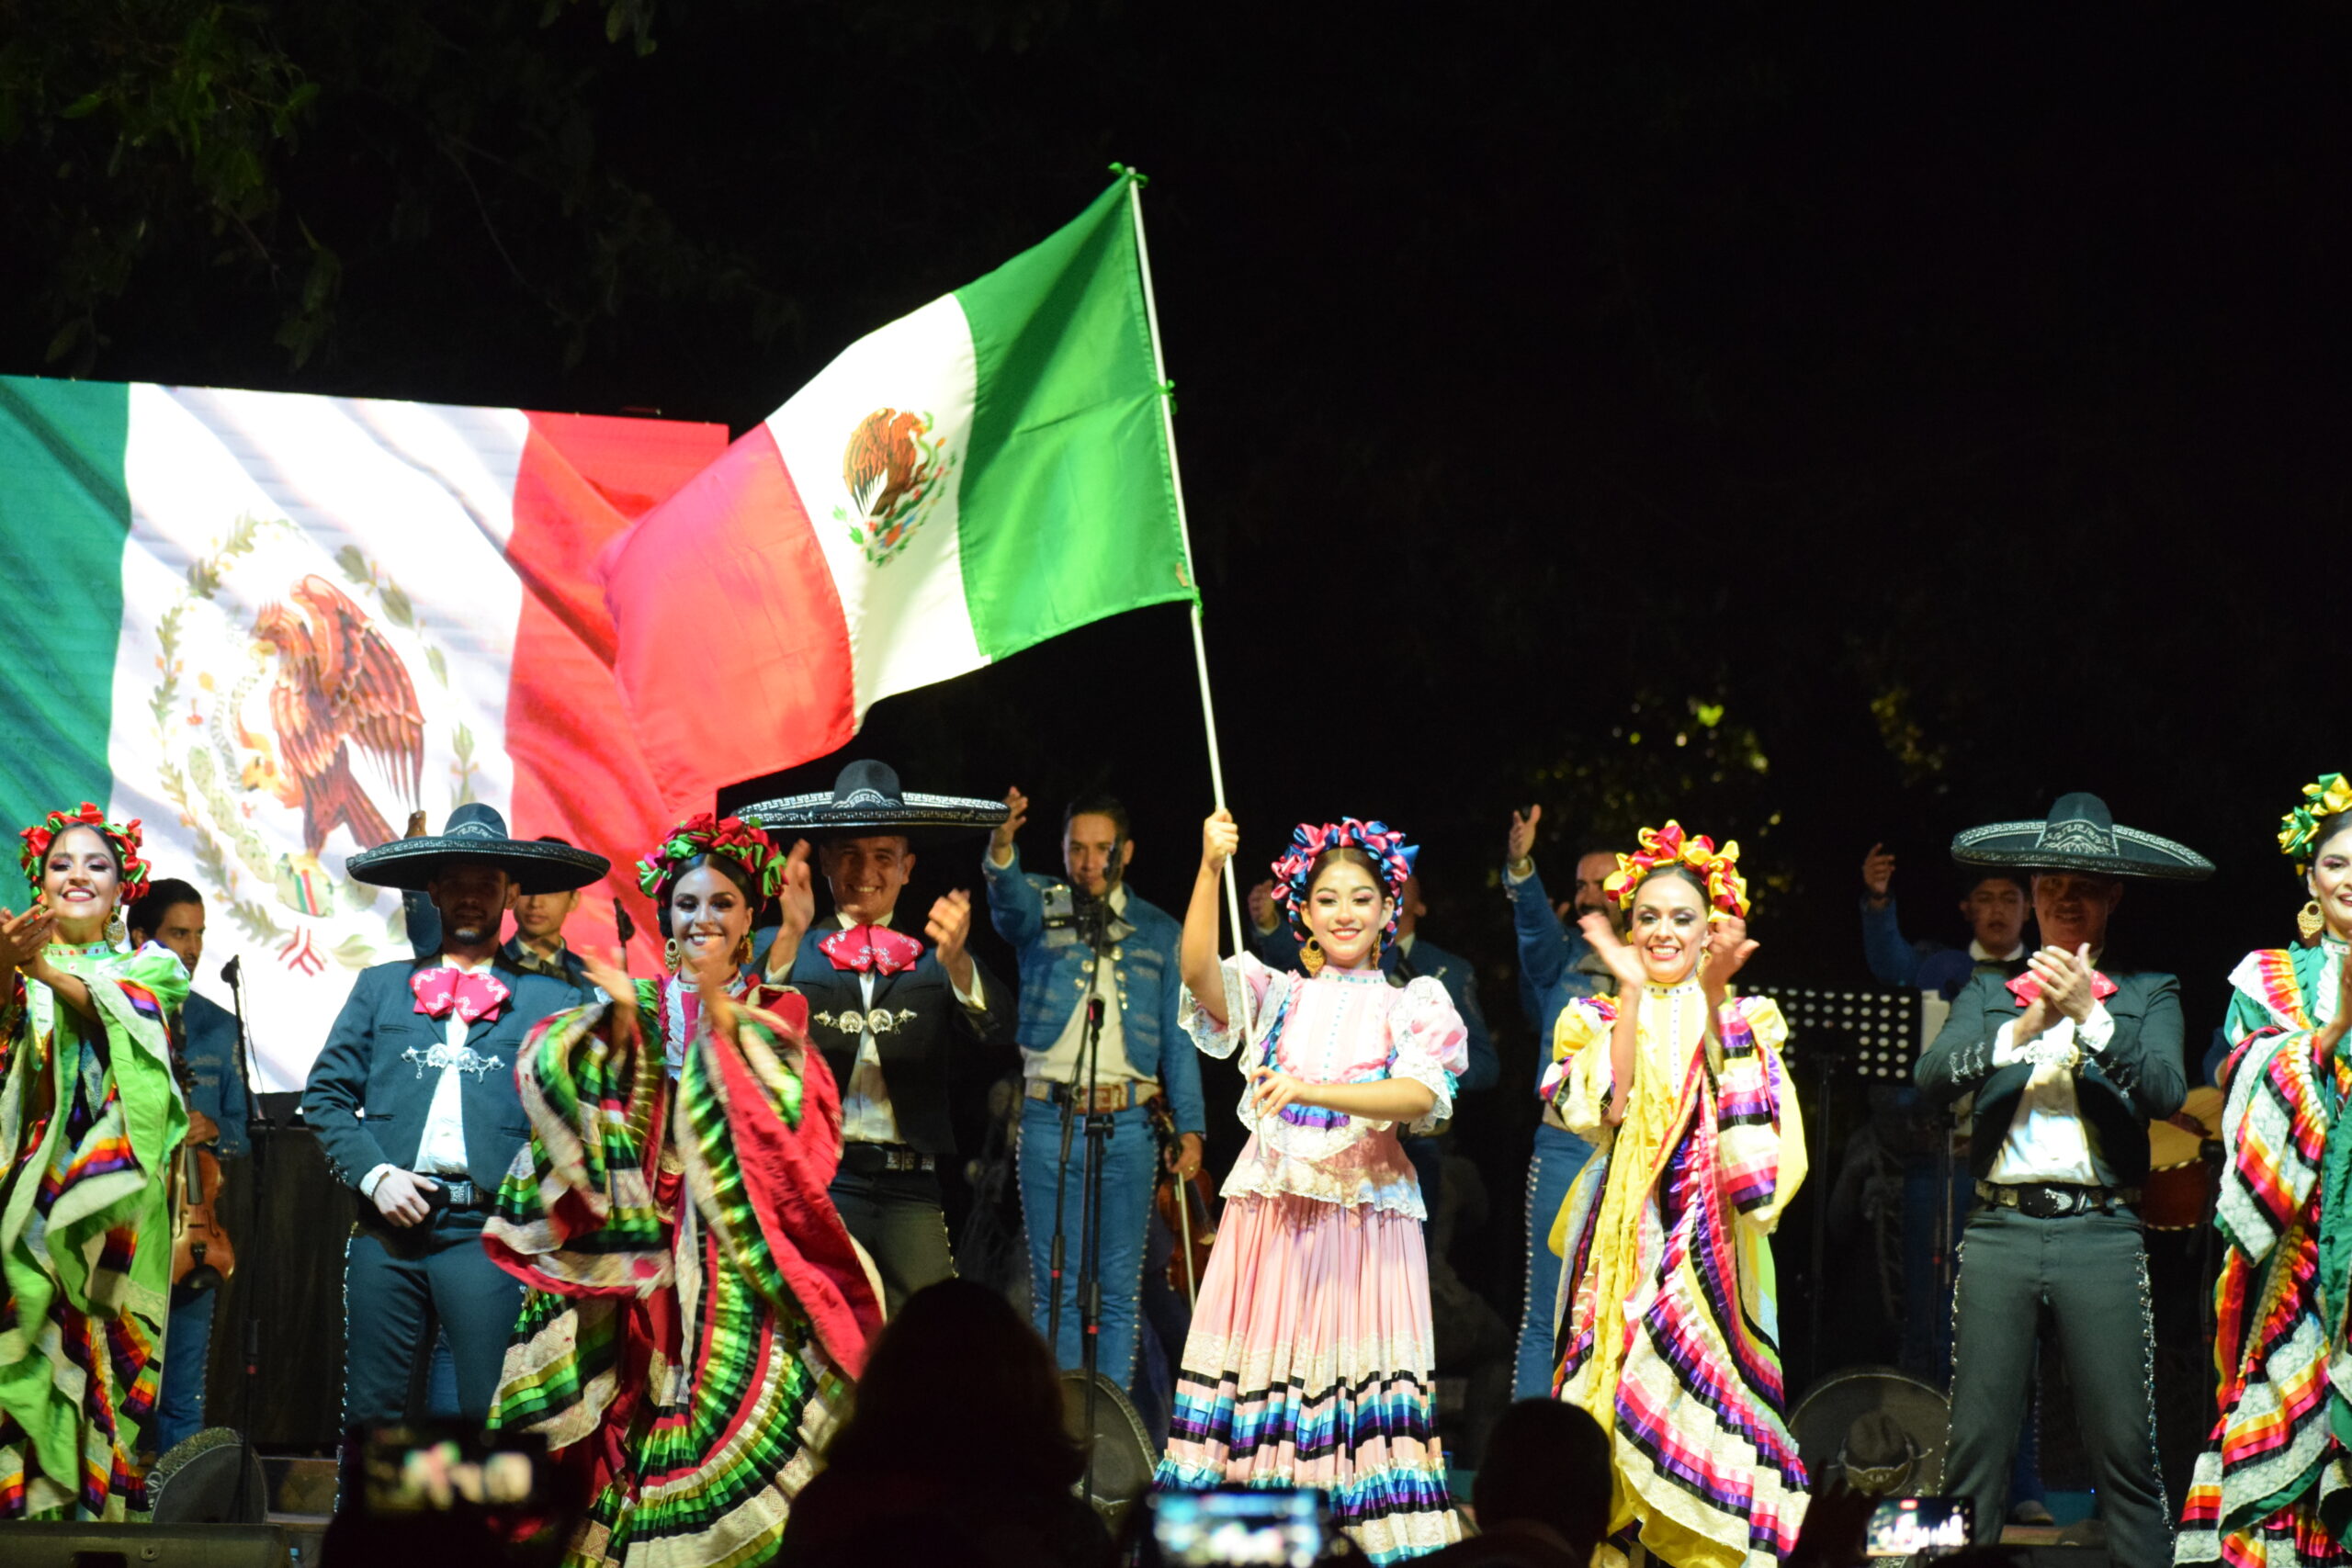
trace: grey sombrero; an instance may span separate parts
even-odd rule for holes
[[[2176,841],[2114,823],[2107,804],[2095,795],[2078,791],[2060,797],[2044,820],[2002,822],[1970,829],[1956,836],[1951,848],[1954,861],[1965,865],[2049,871],[2076,871],[2120,877],[2193,882],[2211,875],[2215,868],[2209,860]]]
[[[395,840],[350,857],[346,870],[359,883],[420,892],[452,862],[465,861],[490,863],[505,873],[522,893],[531,895],[567,891],[592,884],[609,873],[608,859],[569,844],[510,838],[503,815],[486,804],[472,802],[453,810],[441,834]]]
[[[1001,801],[903,791],[894,769],[876,760],[852,761],[839,772],[833,790],[777,798],[743,807],[737,813],[744,821],[775,833],[820,836],[899,835],[919,845],[992,830],[1007,819],[1007,808]]]

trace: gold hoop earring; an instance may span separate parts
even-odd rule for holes
[[[752,936],[747,932],[739,942],[733,954],[734,964],[739,969],[751,962],[754,949]]]
[[[1326,956],[1316,938],[1309,936],[1300,949],[1300,963],[1306,974],[1311,977],[1318,974],[1326,964]]]
[[[2314,897],[2297,913],[2296,921],[2302,942],[2307,945],[2317,941],[2324,930],[2325,923],[2319,902]]]
[[[107,939],[110,944],[119,946],[124,944],[128,938],[127,923],[123,914],[119,908],[112,915],[106,929]]]
[[[673,937],[666,940],[663,948],[663,962],[667,972],[673,976],[678,973],[682,960],[681,943]]]

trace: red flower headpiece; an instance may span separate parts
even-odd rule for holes
[[[765,833],[734,817],[718,818],[707,811],[678,823],[650,856],[639,863],[640,891],[658,899],[661,887],[676,874],[678,868],[697,856],[709,855],[731,860],[747,872],[763,897],[775,897],[783,884],[786,858]]]
[[[1617,870],[1604,882],[1604,890],[1615,898],[1621,908],[1631,907],[1641,881],[1654,870],[1675,864],[1683,865],[1701,877],[1714,912],[1745,919],[1750,907],[1746,883],[1736,871],[1737,842],[1729,840],[1719,852],[1707,836],[1687,837],[1678,822],[1670,820],[1660,829],[1643,829],[1638,835],[1640,848],[1634,855],[1619,854]]]
[[[125,907],[145,892],[149,880],[149,866],[138,853],[142,841],[141,822],[136,818],[120,827],[107,821],[100,807],[85,801],[76,812],[51,811],[41,824],[23,829],[20,865],[29,886],[38,893],[42,882],[40,867],[57,834],[74,827],[89,827],[100,833],[113,850],[119,869],[118,907]]]
[[[1353,847],[1364,851],[1377,865],[1388,897],[1401,903],[1403,886],[1411,874],[1419,847],[1406,843],[1401,833],[1378,821],[1346,818],[1336,823],[1319,825],[1303,824],[1295,829],[1292,847],[1272,866],[1276,879],[1272,897],[1288,911],[1295,928],[1304,931],[1307,886],[1314,864],[1322,854],[1333,849]],[[1396,923],[1396,911],[1393,909],[1385,934],[1393,939]]]

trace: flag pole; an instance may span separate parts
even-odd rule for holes
[[[1192,590],[1189,618],[1199,686],[1214,804],[1218,810],[1227,807],[1218,737],[1206,660],[1199,578],[1193,559],[1172,423],[1172,392],[1167,376],[1140,201],[1145,176],[1121,164],[1112,167],[1126,178],[1137,254],[1173,495],[1188,585]],[[1243,920],[1234,864],[1230,856],[1224,864],[1222,878],[1236,955],[1247,950],[1250,932]]]

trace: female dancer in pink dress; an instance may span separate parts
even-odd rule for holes
[[[1238,842],[1232,817],[1221,809],[1204,823],[1203,857],[1183,929],[1182,1021],[1202,1050],[1223,1057],[1241,1049],[1250,1086],[1238,1112],[1252,1135],[1222,1190],[1227,1201],[1182,1360],[1170,1447],[1157,1482],[1169,1490],[1238,1484],[1328,1491],[1337,1520],[1376,1564],[1431,1552],[1459,1536],[1436,1436],[1431,1388],[1433,1341],[1419,1189],[1396,1128],[1431,1126],[1450,1114],[1455,1077],[1466,1064],[1464,1024],[1435,978],[1393,987],[1378,963],[1415,851],[1376,820],[1300,827],[1276,870],[1276,895],[1306,938],[1304,976],[1272,970],[1248,954],[1216,960],[1217,876]]]

